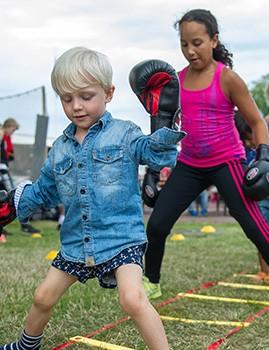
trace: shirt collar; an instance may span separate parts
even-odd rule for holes
[[[105,111],[103,115],[101,117],[89,130],[93,127],[97,125],[101,125],[100,126],[103,130],[110,121],[111,121],[112,117],[111,113],[107,111]],[[64,137],[65,137],[64,141],[65,141],[69,138],[71,139],[75,139],[74,136],[76,128],[75,124],[71,123],[70,123],[63,132]]]

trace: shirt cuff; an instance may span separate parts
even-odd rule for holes
[[[176,144],[182,140],[186,135],[186,132],[182,131],[177,131],[166,127],[162,127],[164,128],[161,128],[152,133],[150,136],[155,142],[164,144],[168,145],[172,145]]]

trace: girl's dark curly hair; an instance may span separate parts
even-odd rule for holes
[[[202,9],[193,9],[184,14],[180,20],[176,21],[174,25],[175,29],[179,31],[180,25],[184,22],[189,22],[194,21],[205,25],[208,34],[212,39],[215,34],[219,34],[218,25],[217,21],[210,11]],[[217,47],[213,49],[213,58],[217,61],[221,62],[232,69],[233,67],[232,55],[219,40]]]

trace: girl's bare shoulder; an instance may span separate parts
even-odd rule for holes
[[[222,76],[221,76],[223,84],[227,85],[227,86],[235,84],[245,84],[243,80],[236,72],[231,69],[227,67],[224,67],[222,71]]]
[[[243,79],[235,72],[229,68],[228,67],[224,67],[221,77],[221,84],[223,89],[227,95],[231,97],[234,93],[242,92],[247,90],[247,86]]]

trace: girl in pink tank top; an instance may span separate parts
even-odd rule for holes
[[[187,136],[183,139],[177,164],[160,192],[147,226],[147,233],[149,242],[145,258],[146,289],[149,295],[154,297],[162,295],[159,283],[161,266],[165,249],[165,241],[176,221],[201,192],[212,185],[216,186],[227,206],[231,215],[236,219],[249,239],[255,244],[267,269],[269,262],[269,226],[262,214],[256,202],[247,197],[242,189],[243,180],[246,169],[245,152],[234,122],[234,110],[236,106],[253,132],[257,148],[265,150],[265,161],[269,161],[268,131],[264,120],[261,116],[244,82],[232,69],[232,55],[219,40],[219,33],[217,21],[210,11],[199,9],[195,9],[186,13],[180,20],[175,23],[175,28],[179,31],[181,48],[183,54],[188,62],[188,66],[179,73],[181,88],[182,130],[187,131]]]
[[[182,70],[179,75],[181,86],[181,101],[182,129],[187,132],[187,136],[181,142],[182,149],[179,155],[179,160],[187,164],[199,167],[208,167],[213,166],[235,159],[245,159],[245,154],[244,149],[234,122],[234,104],[228,99],[224,93],[220,82],[222,73],[225,68],[223,63],[217,62],[212,80],[207,87],[196,90],[186,89],[184,86],[185,77],[189,69],[189,66]]]

